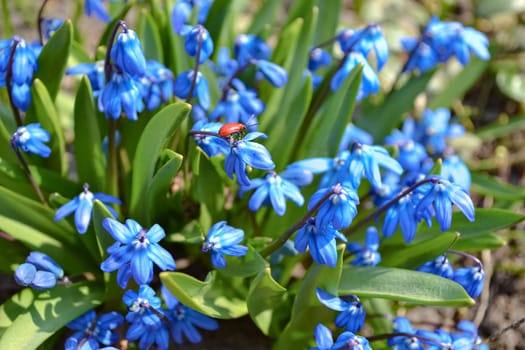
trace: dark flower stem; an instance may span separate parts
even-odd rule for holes
[[[13,136],[11,139],[11,146],[14,151],[22,166],[24,172],[35,192],[40,201],[44,206],[48,206],[47,202],[40,187],[34,178],[30,170],[28,165],[16,144],[15,138]]]
[[[393,333],[389,333],[372,336],[368,336],[367,338],[369,342],[383,340],[395,337],[401,337],[416,338],[421,340],[426,343],[436,344],[442,349],[452,350],[453,348],[452,344],[441,342],[435,339],[416,334],[401,332],[395,332]]]
[[[117,120],[110,118],[108,120],[108,150],[107,163],[106,186],[106,192],[111,195],[119,197],[118,176],[117,151],[116,142]],[[111,52],[117,33],[121,27],[123,31],[127,31],[127,24],[123,21],[119,21],[115,26],[109,40],[105,57],[104,67],[105,79],[106,84],[108,83],[113,72],[113,66],[111,63]]]
[[[44,0],[39,10],[37,20],[37,24],[39,39],[40,44],[43,45],[44,45],[44,36],[43,31],[42,24],[44,20],[43,17],[43,13],[44,9],[47,4],[49,0]]]
[[[472,260],[475,261],[478,266],[482,269],[483,269],[483,265],[481,261],[476,257],[470,254],[460,251],[449,249],[448,248],[447,253],[448,253],[464,257]]]
[[[331,190],[325,194],[298,222],[291,227],[285,232],[279,238],[274,241],[268,246],[259,252],[264,257],[268,256],[277,250],[286,243],[287,240],[299,229],[304,226],[306,222],[310,219],[323,203],[330,198],[330,197],[334,192]]]
[[[193,73],[192,82],[190,89],[186,98],[186,102],[189,103],[193,95],[194,90],[196,85],[199,69],[201,52],[203,44],[203,35],[204,31],[202,26],[198,25],[199,34],[198,37],[198,43],[197,50],[195,58],[195,65]]]
[[[335,36],[320,43],[314,46],[310,51],[312,51],[318,48],[322,48],[331,44],[337,41],[338,35],[335,35]]]
[[[253,63],[251,60],[249,63],[239,67],[237,69],[230,77],[226,83],[224,84],[220,101],[225,101],[227,97],[228,93],[228,91],[232,88],[230,87],[234,79],[242,73],[249,65]]]
[[[14,104],[13,100],[11,83],[12,79],[12,69],[14,61],[14,57],[17,47],[20,42],[19,38],[15,36],[11,45],[11,50],[9,58],[8,65],[6,73],[6,85],[10,104],[17,126],[21,127],[23,124],[22,118],[18,109]]]
[[[420,186],[430,182],[435,183],[439,183],[439,179],[433,177],[427,178],[420,181],[407,188],[402,191],[395,197],[382,206],[378,208],[373,212],[366,217],[349,228],[343,231],[346,237],[368,224],[368,222],[374,219],[386,211],[395,204],[402,198],[407,195],[411,193]]]

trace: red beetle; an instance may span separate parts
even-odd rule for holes
[[[241,123],[237,123],[234,122],[225,124],[219,129],[218,134],[221,137],[227,137],[232,136],[235,134],[243,134],[247,130],[245,125]]]

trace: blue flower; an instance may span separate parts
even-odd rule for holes
[[[108,203],[121,204],[121,202],[118,198],[102,193],[93,193],[89,191],[89,185],[84,183],[84,189],[82,193],[75,197],[70,201],[59,208],[56,213],[54,220],[57,221],[61,220],[75,211],[74,221],[75,219],[75,227],[80,234],[83,234],[87,231],[91,218],[94,200],[98,200],[104,203]],[[116,212],[110,207],[105,207],[112,212],[114,216],[117,216]]]
[[[330,194],[328,198],[320,205],[316,219],[316,225],[319,227],[324,227],[331,224],[335,230],[344,229],[349,227],[353,219],[357,214],[357,209],[356,205],[359,204],[359,198],[354,189],[343,184],[338,183],[332,187],[320,189],[312,195],[308,205],[309,210],[313,208],[322,198]]]
[[[349,243],[347,246],[347,250],[351,253],[355,255],[355,257],[350,264],[354,266],[374,266],[378,264],[381,260],[381,256],[378,251],[379,245],[379,233],[375,227],[369,227],[366,232],[365,244],[363,245],[356,243]]]
[[[342,168],[346,164],[346,160],[349,156],[351,152],[344,150],[346,151],[340,151],[335,158],[311,158],[298,161],[290,165],[289,167],[300,168],[308,171],[314,174],[325,173],[319,184],[319,188],[331,187],[340,181]]]
[[[134,280],[139,284],[143,284],[151,282],[153,275],[153,262],[163,271],[175,269],[175,262],[170,253],[157,243],[165,237],[165,232],[157,223],[148,230],[143,229],[137,222],[131,219],[126,220],[126,224],[124,225],[113,219],[107,218],[103,220],[102,224],[105,229],[117,242],[108,249],[109,257],[101,263],[101,270],[105,272],[111,272],[118,269],[117,281],[122,288],[126,286],[130,277],[133,276]]]
[[[257,36],[249,34],[242,34],[237,37],[234,46],[234,54],[240,66],[244,66],[248,64],[253,60],[268,60],[271,54],[271,51],[268,45],[264,41],[263,39]]]
[[[184,26],[188,21],[194,7],[198,8],[197,18],[197,22],[200,24],[204,23],[207,17],[212,4],[214,0],[180,0],[175,3],[172,11],[171,18],[171,22],[173,27],[173,31],[177,34],[181,34],[184,28]]]
[[[315,329],[314,333],[316,342],[318,347],[316,348],[311,348],[311,350],[335,350],[339,349],[344,350],[372,350],[367,339],[361,336],[357,336],[350,332],[346,331],[340,334],[334,343],[333,337],[331,331],[325,326],[321,324],[318,324]]]
[[[34,75],[38,69],[37,59],[39,54],[40,49],[30,45],[23,39],[19,37],[0,41],[0,87],[5,87],[7,84],[7,72],[9,68],[11,53],[15,44],[16,44],[15,52],[11,64],[11,79],[9,87],[13,101],[14,106],[23,111],[27,111],[31,101],[31,94],[30,89]]]
[[[415,207],[417,204],[418,197],[413,193],[409,193],[401,198],[393,205],[387,209],[383,222],[382,229],[383,234],[386,238],[392,236],[399,225],[401,229],[405,242],[408,243],[412,242],[417,230],[419,219],[416,213]]]
[[[460,268],[455,271],[452,277],[453,280],[463,286],[463,287],[472,298],[476,298],[480,295],[482,291],[485,278],[485,274],[483,269],[481,265],[467,268]]]
[[[362,329],[366,317],[366,313],[364,308],[358,297],[353,295],[345,296],[345,299],[334,296],[316,287],[316,294],[319,301],[327,307],[333,310],[342,312],[335,318],[335,325],[341,328],[345,327],[346,331],[354,333]]]
[[[219,102],[209,116],[209,120],[216,120],[221,116],[225,116],[225,123],[235,123],[252,124],[251,122],[255,115],[259,115],[264,111],[265,107],[264,103],[258,98],[256,92],[245,88],[242,90],[235,90],[230,88],[226,94],[225,98]],[[243,83],[239,84],[243,87]],[[247,125],[248,128],[251,125]]]
[[[61,27],[64,22],[64,20],[60,18],[45,18],[42,20],[42,24],[44,32],[44,36],[48,41],[52,35]]]
[[[144,104],[141,98],[141,93],[140,82],[136,80],[128,74],[115,71],[111,76],[110,81],[101,90],[98,101],[98,108],[100,111],[105,113],[106,117],[111,117],[112,119],[116,119],[120,118],[123,110],[127,118],[131,120],[138,120],[137,113],[142,111],[144,108]]]
[[[387,342],[388,346],[392,347],[398,350],[423,350],[422,345],[417,337],[399,336],[389,338]],[[407,318],[403,317],[396,317],[393,321],[393,331],[399,333],[416,334],[416,330],[412,326],[410,322]]]
[[[185,49],[189,56],[196,57],[197,53],[199,49],[199,40],[202,41],[200,52],[199,63],[201,64],[205,62],[211,55],[213,51],[214,47],[213,41],[207,29],[200,25],[195,26],[187,26],[183,29],[181,33],[185,38]]]
[[[162,103],[169,101],[172,97],[174,92],[174,77],[172,72],[159,62],[152,60],[148,60],[146,64],[146,73],[140,80],[142,91],[142,96],[146,104],[147,110],[154,110]]]
[[[222,140],[216,136],[204,134],[194,134],[193,137],[196,143],[206,154],[209,157],[215,156],[221,154],[228,154],[230,151],[230,146],[218,140]],[[192,131],[200,131],[213,133],[217,133],[223,124],[221,123],[208,123],[204,120],[200,120],[195,123],[192,128]]]
[[[403,67],[403,72],[408,72],[416,69],[423,73],[435,67],[439,63],[434,51],[430,45],[424,41],[421,41],[416,38],[401,38],[401,45],[404,51],[410,54],[409,58]]]
[[[218,330],[218,322],[215,320],[188,307],[179,302],[169,291],[166,287],[162,286],[161,290],[161,294],[166,304],[168,310],[164,312],[170,322],[171,330],[171,336],[177,344],[183,344],[185,338],[192,343],[198,343],[202,341],[202,337],[196,328],[201,328],[207,330]]]
[[[351,144],[357,142],[361,144],[372,145],[373,143],[373,137],[367,132],[351,123],[349,123],[346,127],[340,142],[339,147],[339,152],[348,149]]]
[[[362,73],[361,82],[357,96],[357,100],[364,98],[371,94],[376,94],[379,90],[380,84],[379,79],[374,71],[361,53],[355,52],[351,52],[347,57],[339,70],[334,75],[331,80],[330,85],[331,90],[334,91],[338,90],[348,76],[358,65],[362,65]]]
[[[249,186],[242,188],[243,192],[253,189],[256,189],[250,199],[249,204],[249,210],[256,211],[263,205],[267,206],[271,205],[279,216],[285,215],[286,207],[286,198],[288,198],[300,206],[304,203],[304,199],[297,185],[289,181],[284,177],[272,171],[271,171],[262,179],[256,179],[252,180]]]
[[[147,285],[140,285],[138,293],[130,289],[124,293],[123,300],[128,309],[128,313],[126,316],[126,320],[131,323],[126,333],[126,339],[133,341],[139,340],[139,349],[147,349],[156,344],[156,349],[168,349],[169,343],[169,332],[166,325],[158,315],[165,317],[161,309],[161,300],[156,295],[153,289]]]
[[[95,17],[96,17],[102,21],[108,23],[111,19],[107,11],[102,4],[103,0],[85,0],[84,10],[87,16],[95,15]]]
[[[65,350],[88,349],[99,349],[99,344],[108,345],[113,344],[120,339],[120,333],[114,330],[124,323],[124,318],[119,312],[111,312],[103,314],[97,317],[95,310],[90,310],[76,319],[67,324],[66,327],[76,331],[72,336],[68,337],[65,343]]]
[[[308,69],[309,70],[313,72],[324,66],[328,66],[331,62],[331,57],[329,53],[327,51],[320,48],[314,48],[312,49],[311,49],[309,54]]]
[[[446,278],[452,278],[454,272],[452,267],[449,261],[445,255],[440,255],[435,260],[429,261],[417,268],[417,271],[429,273],[437,275]]]
[[[257,71],[261,73],[266,80],[271,84],[276,87],[282,87],[287,81],[287,74],[285,70],[280,66],[271,62],[264,60],[259,60],[257,63]]]
[[[87,76],[90,82],[94,97],[97,97],[102,89],[105,85],[104,61],[102,60],[92,63],[81,63],[67,69],[66,71],[66,75],[73,75],[82,74]]]
[[[322,227],[317,227],[315,218],[310,218],[297,232],[294,244],[295,249],[301,253],[305,253],[306,249],[309,248],[312,259],[318,263],[327,265],[331,267],[335,267],[337,260],[337,252],[335,239],[336,237],[345,242],[346,242],[346,238],[339,232],[335,230],[330,224]]]
[[[338,34],[337,38],[343,52],[346,52],[350,50],[360,52],[365,58],[373,50],[375,54],[377,63],[377,69],[381,70],[388,58],[389,54],[388,43],[384,37],[380,27],[376,24],[371,24],[365,28],[358,30],[343,30]]]
[[[471,322],[466,320],[462,320],[457,323],[456,328],[462,332],[458,333],[451,333],[451,337],[455,345],[460,341],[466,345],[466,347],[473,348],[477,350],[487,350],[489,349],[486,344],[482,344],[482,340],[478,335],[478,328]]]
[[[423,161],[427,159],[428,155],[423,145],[413,140],[413,133],[406,133],[404,128],[403,131],[393,130],[392,134],[385,138],[385,144],[390,145],[397,146],[399,151],[398,160],[402,167],[406,170],[415,172],[420,171]]]
[[[446,139],[460,136],[464,134],[464,129],[461,125],[453,123],[449,123],[451,115],[449,110],[444,108],[439,108],[434,111],[427,109],[423,112],[423,118],[419,128],[422,129],[417,132],[421,134],[421,141],[432,153],[440,155],[447,148]]]
[[[20,265],[16,268],[14,276],[16,283],[22,286],[29,286],[36,290],[46,290],[55,286],[58,279],[64,279],[64,281],[68,281],[64,276],[64,271],[52,258],[41,252],[34,251],[26,258],[26,262]]]
[[[257,132],[250,132],[241,139],[239,140],[232,137],[226,137],[227,141],[221,138],[217,142],[223,143],[223,147],[229,146],[230,150],[225,159],[225,170],[227,175],[233,179],[233,174],[236,174],[238,183],[242,186],[250,186],[250,180],[246,173],[246,167],[249,166],[257,169],[268,170],[272,170],[275,166],[267,149],[263,145],[250,141],[259,137],[267,137],[263,133]]]
[[[462,187],[465,191],[469,191],[471,183],[471,176],[470,171],[465,163],[456,155],[447,155],[442,162],[440,176],[445,179],[457,184]]]
[[[379,168],[380,166],[399,175],[404,171],[398,161],[391,157],[386,149],[380,146],[372,146],[354,143],[352,147],[351,155],[346,160],[344,167],[350,176],[349,179],[354,188],[358,188],[362,177],[364,175],[375,189],[381,189],[382,187],[381,176]]]
[[[120,69],[122,71],[133,77],[137,78],[143,76],[146,71],[146,61],[141,42],[137,35],[132,29],[124,28],[117,36],[111,50],[110,56],[113,61]]]
[[[207,252],[211,251],[211,256],[212,264],[217,268],[223,268],[227,266],[226,260],[223,255],[238,256],[244,256],[248,252],[248,248],[239,244],[244,238],[244,231],[240,229],[237,229],[226,224],[226,221],[220,221],[212,226],[208,232],[206,239],[202,246],[202,251]]]
[[[25,152],[35,154],[45,158],[49,157],[51,153],[51,149],[43,143],[50,141],[50,136],[48,132],[41,127],[39,123],[28,124],[28,125],[19,127],[16,132],[12,135],[11,140],[11,147],[20,149]]]
[[[193,82],[193,78],[195,73],[193,69],[183,72],[176,77],[174,85],[174,92],[176,96],[182,99],[187,99],[191,89]],[[195,86],[191,95],[190,98],[196,97],[197,95],[200,106],[206,110],[208,110],[210,106],[210,99],[208,83],[204,76],[199,72],[197,72],[197,76]]]
[[[419,202],[416,208],[416,215],[418,215],[432,205],[435,210],[436,219],[440,225],[441,230],[444,231],[450,227],[452,219],[452,204],[456,205],[470,222],[474,221],[474,206],[471,199],[468,194],[462,187],[458,185],[437,177],[433,177],[436,179],[431,184],[424,195]]]

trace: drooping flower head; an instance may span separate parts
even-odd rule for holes
[[[316,348],[311,348],[311,350],[338,350],[336,349],[345,350],[372,350],[367,339],[364,337],[355,335],[354,333],[347,331],[340,334],[334,343],[333,337],[331,331],[325,326],[321,324],[318,324],[315,329],[314,333],[316,342],[318,347]]]
[[[188,55],[196,58],[198,51],[199,53],[199,64],[203,64],[211,55],[213,51],[214,47],[213,41],[207,29],[201,25],[195,26],[185,26],[181,33],[185,39],[185,49]],[[200,53],[199,50],[199,45],[200,47]]]
[[[68,337],[65,343],[65,350],[75,350],[81,348],[98,349],[101,344],[108,346],[113,344],[119,340],[120,334],[115,330],[124,322],[124,318],[119,312],[110,312],[97,316],[95,310],[91,310],[67,324],[66,327],[76,331],[72,336]]]
[[[110,272],[118,270],[117,279],[119,285],[124,289],[128,282],[131,276],[139,284],[145,284],[151,282],[153,275],[153,264],[155,264],[162,270],[175,270],[175,262],[170,253],[158,243],[165,237],[165,232],[157,223],[148,230],[144,229],[135,221],[131,219],[126,220],[126,224],[124,225],[114,219],[106,218],[102,223],[104,228],[117,242],[108,248],[109,257],[101,263],[101,270],[105,272]]]
[[[351,253],[355,255],[355,257],[350,264],[354,266],[374,266],[378,264],[381,260],[381,256],[378,251],[379,245],[379,233],[375,227],[372,226],[367,229],[366,233],[365,244],[362,245],[358,243],[349,243],[347,246],[347,250]]]
[[[142,112],[145,107],[141,97],[141,91],[140,82],[126,73],[115,71],[111,76],[110,81],[103,87],[98,100],[98,109],[105,114],[107,118],[118,119],[122,116],[122,112],[130,120],[137,120],[138,118],[137,113]]]
[[[35,154],[45,158],[49,157],[51,154],[51,150],[45,143],[50,141],[50,135],[45,129],[41,128],[40,123],[33,123],[18,128],[11,138],[11,146],[14,148],[20,149],[25,152]]]
[[[226,267],[227,263],[223,255],[236,256],[244,256],[248,252],[248,248],[239,244],[244,238],[244,231],[233,227],[226,224],[226,221],[220,221],[211,227],[202,246],[202,252],[211,252],[211,260],[213,265],[217,268],[222,268]]]
[[[204,76],[199,72],[197,72],[197,76],[195,82],[192,92],[193,80],[196,72],[192,69],[181,73],[176,77],[174,85],[174,94],[178,97],[182,99],[186,99],[196,97],[198,97],[199,105],[206,110],[208,110],[210,106],[210,97],[208,83]]]
[[[364,307],[357,296],[351,295],[344,298],[344,299],[330,294],[316,287],[316,294],[318,299],[322,304],[331,309],[340,312],[335,320],[335,325],[340,328],[344,327],[346,331],[354,333],[360,330],[364,325],[366,314]]]
[[[121,201],[116,197],[99,192],[95,193],[89,192],[89,184],[84,184],[82,193],[75,197],[70,201],[59,208],[55,215],[54,220],[57,221],[61,220],[75,211],[75,227],[80,234],[85,234],[90,223],[94,200],[98,200],[105,203],[121,204]],[[115,211],[109,206],[105,207],[116,217],[117,215]]]
[[[153,110],[160,106],[159,105],[168,101],[172,98],[174,91],[174,77],[171,71],[159,62],[152,60],[148,60],[146,63],[146,74],[140,79],[142,94],[147,110]]]
[[[435,260],[429,261],[417,268],[417,271],[430,273],[446,278],[452,278],[454,272],[452,267],[445,254],[438,256]]]
[[[140,40],[135,32],[124,25],[122,25],[123,29],[119,32],[111,49],[110,57],[120,70],[135,78],[142,77],[146,72],[146,61]]]
[[[67,69],[66,71],[66,75],[77,75],[79,74],[86,75],[90,82],[94,97],[98,97],[102,89],[105,85],[104,61],[100,60],[93,63],[81,63]]]
[[[28,286],[36,290],[46,290],[55,286],[58,280],[64,279],[64,281],[68,281],[64,276],[64,271],[57,262],[47,255],[41,252],[34,251],[26,258],[26,262],[18,266],[15,271],[14,277],[17,284],[26,287]]]
[[[85,12],[87,16],[91,16],[93,15],[100,20],[107,23],[110,22],[111,19],[108,13],[108,12],[102,4],[104,0],[85,0],[84,9]],[[113,1],[115,0],[110,0]]]
[[[324,227],[330,225],[337,230],[347,228],[351,223],[353,219],[357,214],[357,209],[356,205],[359,204],[359,197],[354,189],[344,184],[338,183],[331,187],[318,190],[311,198],[308,206],[310,210],[321,200],[328,195],[330,196],[320,205],[316,219],[316,225],[319,227]]]

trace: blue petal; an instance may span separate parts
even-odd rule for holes
[[[93,203],[91,199],[83,198],[79,200],[79,205],[75,213],[75,225],[77,230],[80,234],[84,234],[86,232],[90,222],[91,218]]]
[[[56,277],[53,273],[46,271],[37,271],[35,274],[33,279],[31,283],[32,288],[39,290],[44,290],[49,289],[55,286],[57,281]]]
[[[141,250],[134,254],[133,258],[131,261],[131,268],[133,277],[138,284],[146,284],[152,281],[153,275],[153,265],[152,261],[148,258],[147,251]]]
[[[127,227],[116,220],[108,218],[103,220],[102,225],[107,232],[116,240],[124,244],[129,244],[135,237],[133,233],[129,231]]]
[[[29,286],[35,277],[35,275],[37,271],[36,267],[32,264],[28,263],[23,263],[16,268],[14,276],[16,283],[22,286]]]
[[[70,201],[65,204],[59,208],[55,214],[54,220],[57,221],[61,220],[76,210],[79,205],[79,199],[80,198],[76,197]]]
[[[319,288],[316,288],[316,294],[319,301],[324,305],[333,310],[338,311],[344,311],[348,309],[349,305],[349,303],[345,301],[338,297],[332,295],[326,292]]]

